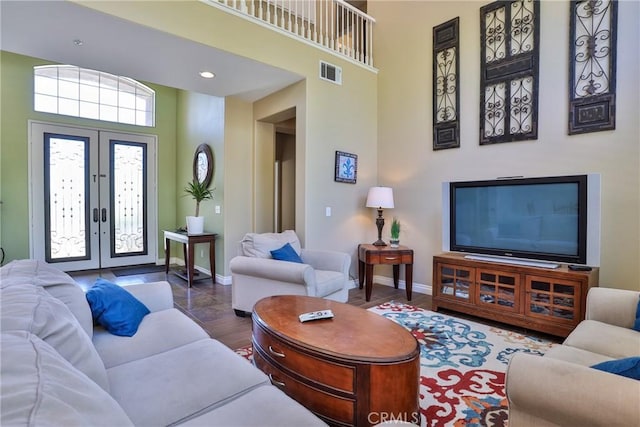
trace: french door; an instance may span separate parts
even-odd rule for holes
[[[156,262],[157,252],[156,137],[148,135],[129,134],[76,127],[30,122],[30,249],[32,258],[46,261],[65,271],[102,268]]]

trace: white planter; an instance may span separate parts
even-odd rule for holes
[[[204,231],[204,217],[200,216],[197,217],[193,216],[187,216],[186,218],[187,226],[187,230],[188,234],[202,234]]]

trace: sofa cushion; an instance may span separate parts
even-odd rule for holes
[[[314,296],[320,297],[324,297],[333,293],[341,290],[344,288],[345,280],[344,275],[340,272],[324,270],[315,270],[316,280],[316,288],[317,294]]]
[[[223,406],[207,412],[185,422],[182,426],[211,426],[242,427],[250,426],[261,427],[303,427],[326,426],[326,424],[307,409],[287,396],[275,387],[270,385],[262,385],[251,390]]]
[[[42,261],[26,259],[24,260],[15,260],[0,268],[0,287],[2,288],[16,284],[21,284],[26,283],[41,287],[64,303],[74,315],[90,338],[92,337],[93,329],[93,322],[90,310],[84,292],[76,282],[67,274],[53,267]]]
[[[294,262],[299,263],[303,263],[303,262],[298,253],[297,254],[289,242],[285,244],[285,245],[278,249],[270,251],[272,258],[282,261]]]
[[[2,331],[24,331],[34,334],[54,348],[61,356],[107,391],[109,387],[104,365],[90,339],[66,305],[40,287],[29,284],[16,285],[3,288],[0,292],[1,298],[1,308],[0,319]]]
[[[99,278],[91,288],[87,291],[86,295],[94,320],[114,335],[131,337],[135,334],[143,317],[150,313],[149,309],[132,295],[121,287],[104,279]]]
[[[634,331],[633,329],[610,325],[605,323],[593,320],[584,320],[574,329],[562,344],[601,354],[615,359],[634,356],[637,356],[640,348],[640,332]]]
[[[111,394],[122,407],[134,424],[152,426],[169,425],[224,404],[260,384],[268,383],[268,377],[220,342],[210,339],[205,339],[171,350],[114,367],[107,370],[111,388]]]
[[[607,356],[566,345],[555,345],[545,353],[544,357],[551,358],[573,363],[584,366],[591,366],[598,363],[612,360],[612,358]]]
[[[109,394],[71,365],[50,346],[36,336],[25,331],[4,332],[0,335],[1,369],[1,388],[2,403],[0,424],[4,426],[27,425],[31,426],[48,425],[73,426],[131,426],[131,422],[124,412]]]
[[[249,233],[244,236],[241,242],[242,255],[251,257],[268,258],[272,258],[270,251],[275,250],[281,247],[286,243],[290,243],[293,248],[299,256],[301,250],[301,246],[298,238],[296,234],[293,230],[287,230],[280,233]]]
[[[640,357],[628,357],[630,358],[617,359],[599,363],[592,366],[592,368],[638,380],[640,380]]]
[[[114,335],[99,327],[95,329],[93,342],[107,369],[116,366],[135,360],[141,359],[179,347],[200,340],[209,338],[208,334],[188,317],[176,308],[151,313],[144,317],[135,335],[131,337],[125,337]]]

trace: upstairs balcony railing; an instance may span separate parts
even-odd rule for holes
[[[347,58],[351,61],[373,69],[374,65],[372,52],[373,30],[375,19],[342,0],[203,0],[207,3],[249,19],[256,20],[268,26],[281,31],[291,36]]]

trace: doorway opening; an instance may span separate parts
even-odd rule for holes
[[[255,231],[259,233],[270,232],[279,232],[290,229],[296,230],[296,158],[299,154],[296,148],[296,109],[293,107],[270,116],[256,122],[255,171],[255,184],[254,201],[255,205],[254,218]]]

